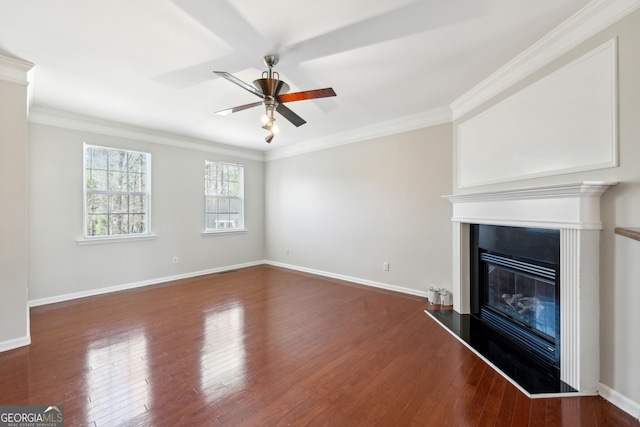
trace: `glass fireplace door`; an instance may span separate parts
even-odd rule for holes
[[[544,336],[553,341],[557,338],[557,308],[555,271],[538,266],[490,254],[483,253],[481,257],[485,262],[486,286],[484,296],[484,305],[506,317]]]

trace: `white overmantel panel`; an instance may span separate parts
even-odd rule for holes
[[[612,39],[570,63],[458,125],[458,187],[465,188],[501,182],[511,182],[522,179],[614,167],[618,165],[617,122],[617,39]]]
[[[453,205],[453,214],[452,221],[471,224],[483,224],[560,229],[590,229],[599,230],[603,228],[600,219],[600,195],[616,182],[599,182],[591,181],[580,183],[535,187],[512,190],[445,196]]]

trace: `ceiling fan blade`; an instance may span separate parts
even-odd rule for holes
[[[336,96],[335,91],[331,88],[326,88],[322,89],[319,89],[300,92],[291,93],[279,95],[277,98],[278,102],[290,102],[313,99]]]
[[[217,111],[216,114],[221,115],[226,115],[244,110],[258,106],[262,105],[263,104],[262,100],[257,102],[253,103],[235,107],[223,110]]]
[[[250,92],[263,99],[266,99],[266,95],[259,91],[255,88],[239,79],[227,72],[219,71],[212,71],[222,77],[244,89]]]
[[[297,127],[299,127],[307,122],[299,116],[290,109],[282,104],[278,104],[275,110],[279,113]]]

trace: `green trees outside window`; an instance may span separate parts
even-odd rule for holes
[[[85,237],[114,236],[141,234],[149,234],[150,164],[150,154],[85,145],[84,159],[85,221]]]

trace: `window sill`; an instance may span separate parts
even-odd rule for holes
[[[200,234],[204,237],[208,237],[216,235],[227,234],[239,234],[248,232],[248,229],[224,229],[226,230],[206,231]]]
[[[77,242],[78,245],[93,245],[97,244],[118,243],[133,241],[140,241],[155,240],[158,235],[150,234],[145,235],[125,236],[99,237],[97,238],[88,238],[78,239]]]

